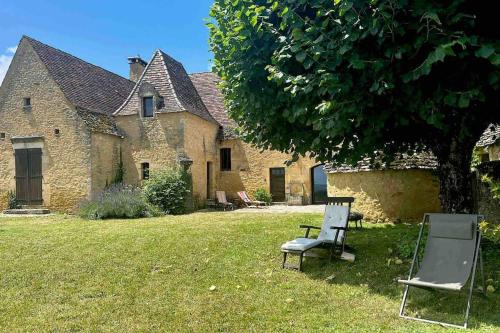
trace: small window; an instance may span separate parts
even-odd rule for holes
[[[2,132],[1,134],[0,132],[0,140],[4,140],[6,136],[6,134]]]
[[[231,171],[231,149],[229,148],[223,148],[221,149],[220,150],[220,170],[223,171]]]
[[[150,171],[150,167],[149,163],[142,163],[141,165],[142,179],[145,180],[149,179]]]
[[[54,134],[57,136],[61,135],[60,134],[60,129],[56,129],[58,128],[54,129]]]
[[[30,107],[31,105],[31,98],[27,97],[29,98],[24,98],[23,101],[23,106],[26,107]]]
[[[153,97],[144,97],[143,100],[143,117],[152,117],[154,116]]]

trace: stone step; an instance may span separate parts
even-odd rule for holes
[[[8,209],[3,212],[3,214],[10,215],[43,215],[50,214],[50,210],[45,208],[22,208],[20,209]]]

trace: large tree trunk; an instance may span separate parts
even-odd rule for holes
[[[447,138],[450,140],[432,149],[438,160],[438,172],[440,184],[440,200],[443,211],[447,213],[473,213],[474,205],[473,201],[472,176],[470,167],[472,156],[472,152],[476,142],[474,138],[468,137],[464,138],[456,137]]]

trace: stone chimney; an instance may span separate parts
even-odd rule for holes
[[[147,62],[140,58],[140,56],[137,56],[133,57],[129,57],[128,60],[130,67],[130,80],[136,82],[139,80],[144,70],[147,65]]]

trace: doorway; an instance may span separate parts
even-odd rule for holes
[[[16,181],[16,198],[21,204],[30,205],[40,205],[43,203],[42,192],[42,150],[39,148],[33,148],[29,149],[15,149],[15,169],[16,173],[15,177]]]
[[[324,164],[316,166],[311,169],[312,196],[312,204],[322,204],[326,203],[328,194],[327,193],[327,175],[324,169]]]
[[[274,202],[286,202],[285,189],[285,168],[270,168],[270,191],[272,198]]]
[[[212,199],[212,171],[213,167],[212,166],[212,162],[207,162],[207,168],[206,173],[207,177],[206,182],[207,189],[206,187],[207,199]]]

